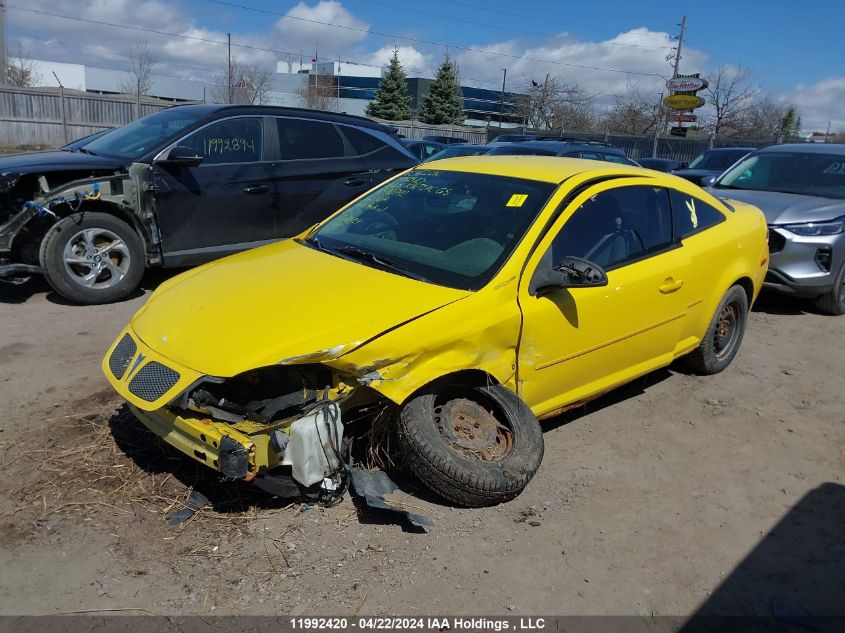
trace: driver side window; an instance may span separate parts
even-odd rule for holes
[[[190,147],[203,157],[202,165],[229,163],[242,163],[257,162],[262,159],[262,150],[263,130],[261,118],[252,117],[236,117],[219,121],[199,130],[179,143],[179,145]]]
[[[567,256],[578,257],[592,261],[607,270],[620,267],[648,255],[668,248],[672,242],[671,208],[667,191],[663,188],[644,186],[630,186],[613,189],[596,194],[583,203],[568,220],[551,245],[553,265],[557,265]]]

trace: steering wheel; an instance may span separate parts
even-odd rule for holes
[[[393,216],[386,212],[382,211],[376,215],[378,216],[363,222],[359,230],[360,233],[370,235],[392,231],[399,227],[399,223]]]

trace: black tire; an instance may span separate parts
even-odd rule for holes
[[[748,298],[745,291],[741,286],[735,285],[728,290],[714,313],[707,331],[698,348],[685,357],[687,364],[700,374],[708,375],[721,372],[732,362],[740,346],[746,327],[748,312]]]
[[[525,488],[540,466],[544,450],[543,435],[538,421],[529,408],[515,393],[500,385],[456,387],[416,396],[404,405],[399,415],[399,441],[407,464],[412,472],[431,490],[453,503],[468,507],[490,506],[513,499]],[[494,432],[496,437],[492,452],[501,451],[502,455],[488,454],[486,459],[468,455],[466,447],[457,445],[445,437],[442,427],[451,410],[449,432],[459,430],[455,426],[462,410],[472,411],[473,405],[492,415],[500,425]]]
[[[826,314],[839,316],[845,314],[845,263],[843,263],[834,283],[833,289],[829,292],[819,297],[815,300],[815,304],[818,310]]]
[[[117,217],[104,213],[86,211],[73,214],[57,222],[48,232],[42,241],[40,251],[40,261],[46,280],[58,294],[76,303],[89,305],[113,302],[125,297],[138,287],[145,268],[145,254],[142,240],[131,226]],[[93,275],[93,283],[89,286],[89,280]]]

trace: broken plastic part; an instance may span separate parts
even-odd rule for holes
[[[307,487],[317,483],[336,472],[341,467],[341,460],[339,455],[340,445],[344,430],[338,405],[332,402],[293,422],[290,428],[290,440],[284,453],[282,464],[291,466],[293,478],[302,485]]]
[[[220,442],[218,463],[221,472],[226,478],[233,479],[243,479],[249,474],[248,455],[247,450],[239,443],[228,436],[224,435]]]
[[[395,492],[398,488],[397,484],[391,480],[387,473],[380,471],[371,472],[360,469],[350,469],[351,489],[353,495],[361,499],[369,507],[393,512],[402,516],[415,527],[425,531],[433,522],[427,517],[413,513],[407,510],[391,504],[385,500],[384,496]]]
[[[191,492],[183,508],[176,511],[167,517],[167,520],[170,525],[178,525],[188,520],[200,509],[209,503],[209,499],[205,495],[194,489]]]

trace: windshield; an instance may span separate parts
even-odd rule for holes
[[[748,153],[748,150],[708,150],[696,157],[688,166],[689,169],[717,170],[722,171],[729,167]]]
[[[845,155],[835,155],[794,152],[765,152],[750,156],[722,176],[715,186],[721,188],[781,192],[840,199],[845,199]]]
[[[306,240],[311,245],[344,256],[352,256],[363,263],[441,285],[468,290],[479,290],[493,277],[513,251],[556,187],[554,184],[473,173],[431,170],[415,170],[399,177],[355,202],[326,223]]]
[[[111,131],[103,136],[92,141],[84,146],[87,151],[96,155],[134,160],[142,156],[160,145],[179,132],[199,119],[202,114],[182,109],[166,109],[139,119],[129,124]]]

